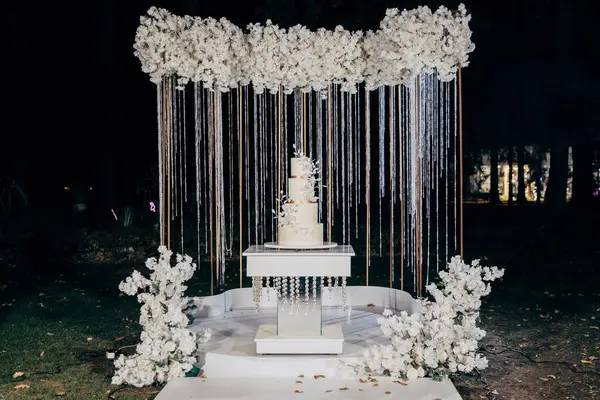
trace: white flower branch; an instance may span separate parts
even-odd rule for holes
[[[176,255],[176,266],[171,265],[172,252],[162,245],[159,249],[160,259],[150,258],[146,261],[146,267],[153,272],[148,279],[137,270],[118,286],[123,293],[132,296],[137,296],[138,302],[142,304],[139,323],[144,327],[140,336],[141,341],[136,347],[136,354],[127,357],[122,354],[114,363],[116,370],[111,383],[118,385],[124,383],[139,387],[166,382],[174,378],[184,376],[193,366],[196,361],[195,353],[199,344],[209,341],[211,334],[210,329],[196,333],[187,329],[188,318],[184,311],[191,304],[191,299],[184,296],[186,287],[184,283],[192,277],[196,267],[189,256]]]

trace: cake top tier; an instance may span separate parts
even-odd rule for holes
[[[305,178],[316,177],[319,171],[318,166],[318,162],[319,161],[315,162],[308,157],[301,152],[303,151],[295,150],[294,155],[290,162],[290,174],[292,178]]]

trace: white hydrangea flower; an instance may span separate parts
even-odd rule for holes
[[[184,312],[191,300],[183,295],[187,287],[183,283],[192,277],[196,267],[189,256],[176,255],[176,265],[171,264],[172,252],[162,245],[159,249],[159,259],[149,257],[145,266],[153,272],[148,279],[137,270],[119,285],[120,290],[131,296],[137,295],[138,302],[142,303],[139,322],[143,329],[134,355],[127,357],[121,354],[114,362],[116,370],[111,383],[119,385],[124,383],[138,387],[166,382],[175,377],[181,377],[192,368],[196,360],[195,353],[199,344],[204,343],[210,339],[211,331],[207,330],[196,333],[187,329],[188,319]]]

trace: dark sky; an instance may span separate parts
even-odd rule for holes
[[[114,168],[120,171],[125,163],[129,171],[144,170],[156,157],[155,87],[141,69],[133,54],[134,35],[141,16],[153,5],[164,7],[175,13],[228,18],[240,26],[270,18],[284,25],[301,23],[313,28],[343,25],[348,29],[376,29],[387,7],[412,8],[422,4],[435,8],[442,4],[455,9],[460,2],[339,0],[289,1],[267,0],[243,3],[243,8],[232,0],[207,1],[178,0],[172,1],[110,0],[59,5],[49,1],[42,5],[13,0],[2,3],[2,34],[4,59],[8,66],[3,87],[2,165],[0,175],[12,173],[16,165],[25,164],[25,174],[47,182],[62,176],[87,177],[107,158],[114,159]],[[557,135],[558,125],[577,126],[591,136],[598,134],[591,122],[599,98],[596,55],[598,34],[591,1],[536,0],[474,1],[464,1],[473,18],[471,24],[476,49],[464,74],[465,112],[465,137],[475,143],[487,135],[502,135],[505,130],[521,129],[527,135]],[[558,123],[557,114],[567,115]]]

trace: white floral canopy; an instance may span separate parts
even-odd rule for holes
[[[143,71],[149,74],[152,82],[159,83],[164,76],[177,76],[179,84],[183,85],[190,81],[202,82],[205,86],[224,91],[251,83],[256,93],[261,93],[265,88],[275,94],[281,86],[286,93],[291,93],[296,87],[305,91],[326,89],[329,84],[339,84],[343,91],[355,92],[357,85],[364,82],[369,90],[385,85],[399,85],[422,72],[430,73],[435,70],[442,81],[453,80],[459,66],[467,67],[469,53],[474,49],[468,24],[471,18],[462,4],[455,13],[442,6],[434,12],[427,7],[401,12],[397,9],[388,9],[377,31],[348,31],[339,25],[334,31],[323,29],[312,31],[300,24],[285,30],[268,21],[265,25],[249,24],[245,32],[225,18],[218,19],[174,15],[163,9],[153,7],[143,16],[135,38],[135,54],[140,59]]]
[[[241,256],[244,245],[277,241],[277,223],[271,215],[286,188],[288,161],[293,146],[317,161],[321,171],[318,187],[319,217],[327,225],[326,239],[348,244],[364,238],[366,258],[365,280],[368,285],[371,256],[378,246],[380,258],[389,249],[389,285],[411,281],[418,296],[435,271],[445,266],[462,242],[462,174],[459,169],[462,157],[461,69],[469,64],[469,54],[474,50],[467,12],[463,4],[455,12],[443,7],[433,11],[425,6],[412,10],[388,9],[377,31],[349,31],[340,26],[332,30],[320,29],[313,31],[299,25],[283,29],[272,23],[248,25],[245,31],[227,20],[174,15],[166,10],[153,7],[141,19],[133,45],[143,70],[157,86],[160,236],[162,244],[171,245],[171,226],[180,231],[181,247],[184,243],[184,202],[196,202],[197,257],[206,256],[211,265],[211,283],[223,283],[235,243]],[[239,255],[239,278],[242,286],[243,264]],[[194,159],[194,173],[186,171]],[[193,114],[187,105],[192,98]],[[412,275],[404,277],[405,266]]]

